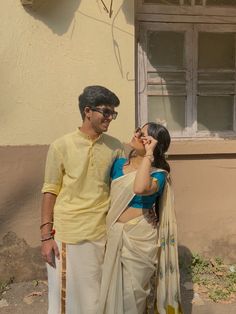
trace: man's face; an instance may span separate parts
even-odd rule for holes
[[[114,111],[114,106],[108,105],[100,105],[89,109],[87,116],[90,122],[91,126],[96,133],[100,134],[107,131],[110,123],[116,116],[115,109]]]

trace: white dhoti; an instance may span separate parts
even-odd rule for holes
[[[60,253],[60,260],[56,259],[56,269],[47,264],[48,278],[48,286],[49,290],[48,297],[49,305],[48,310],[48,314],[97,314],[100,289],[102,269],[105,246],[105,238],[95,241],[84,241],[78,244],[67,244],[57,241]]]

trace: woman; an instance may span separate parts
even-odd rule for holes
[[[169,176],[170,168],[165,159],[165,155],[170,143],[170,135],[164,126],[154,123],[148,123],[136,130],[130,144],[132,149],[128,159],[120,158],[115,161],[111,173],[112,182],[111,187],[111,206],[107,216],[108,238],[103,271],[99,309],[98,314],[133,314],[154,313],[155,307],[159,314],[170,313],[180,313],[179,273],[177,259],[176,234],[176,225],[171,201],[169,197]],[[148,220],[150,210],[154,207],[159,210],[160,217],[159,228],[155,228]],[[151,290],[151,280],[155,287]]]

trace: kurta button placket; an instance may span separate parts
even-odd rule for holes
[[[91,147],[90,162],[92,168],[94,165],[94,143],[96,142],[92,142]]]

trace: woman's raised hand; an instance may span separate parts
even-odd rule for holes
[[[145,136],[141,138],[143,142],[144,148],[145,146],[146,153],[153,153],[154,150],[158,142],[158,141],[151,136]]]

